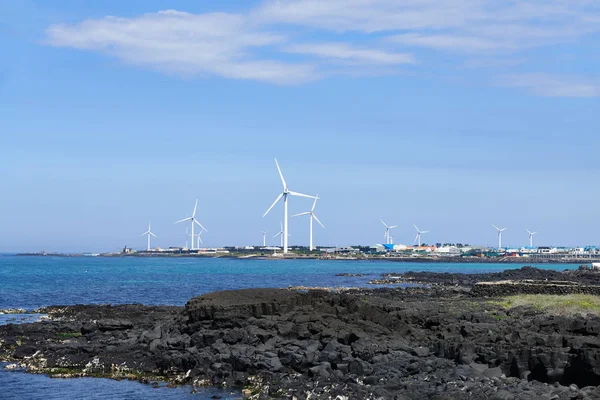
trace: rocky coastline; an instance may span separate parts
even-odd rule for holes
[[[495,274],[464,275],[460,274],[410,273],[389,275],[408,281],[426,283],[428,287],[365,289],[337,292],[321,290],[252,289],[210,293],[189,300],[185,307],[152,307],[140,305],[87,305],[47,307],[43,310],[50,318],[36,323],[0,326],[0,360],[10,362],[9,368],[25,368],[30,372],[59,377],[93,376],[137,380],[148,383],[158,380],[168,381],[170,385],[189,384],[194,388],[212,385],[235,387],[251,399],[284,398],[311,399],[547,399],[600,398],[600,318],[596,309],[590,308],[590,312],[561,315],[531,307],[507,307],[504,296],[513,296],[532,281],[552,294],[555,286],[598,286],[600,275],[592,271],[557,272],[526,268]],[[488,293],[477,291],[482,284],[502,288]],[[501,285],[513,285],[510,293]]]

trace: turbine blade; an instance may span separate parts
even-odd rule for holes
[[[387,224],[382,220],[380,220],[383,225],[387,228],[388,228]]]
[[[313,205],[311,209],[311,212],[314,211],[314,210],[316,206],[317,200],[319,199],[318,194],[317,194],[314,200]]]
[[[190,217],[183,219],[175,222],[175,224],[187,221],[193,219]]]
[[[418,232],[417,235],[415,237],[414,242],[413,240],[414,243],[417,242],[419,236]]]
[[[392,229],[398,227],[398,225],[392,225],[394,226],[390,226],[387,228]]]
[[[192,218],[194,218],[196,213],[198,201],[198,200],[197,198],[195,204],[194,209],[192,214]]]
[[[199,226],[205,231],[207,231],[207,229],[201,224],[196,220],[194,218],[194,222]]]
[[[496,225],[492,224],[492,226],[496,229],[500,231],[500,230]]]
[[[279,232],[272,237],[275,238],[281,235],[282,234],[284,233],[281,231]]]
[[[283,186],[284,189],[288,188],[287,187],[287,185],[282,173],[282,172],[279,165],[277,161],[277,159],[275,159],[275,162],[281,179]]]
[[[285,193],[281,193],[275,200],[266,212],[264,213],[263,218],[266,216],[277,203],[279,201],[280,201],[284,194]]]
[[[158,237],[154,234],[155,233],[150,232],[149,233],[149,234],[156,238]]]
[[[148,234],[148,232],[146,232],[142,234],[141,233],[140,237]]]
[[[294,196],[303,197],[314,199],[316,199],[316,197],[314,196],[304,194],[296,192],[290,191],[288,191],[289,194]]]
[[[324,228],[325,228],[325,227],[314,213],[312,215],[319,224]]]
[[[424,231],[420,232],[421,234],[428,233],[430,232],[428,231]]]
[[[418,227],[414,224],[413,225],[415,228],[418,233],[419,231]]]
[[[292,215],[291,217],[295,217],[304,215],[311,214],[311,212],[302,212],[304,213],[300,213]]]

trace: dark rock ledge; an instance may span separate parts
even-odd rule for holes
[[[190,300],[185,307],[148,307],[140,305],[51,307],[46,310],[51,320],[29,324],[0,326],[0,359],[18,364],[31,372],[44,373],[59,377],[90,376],[135,379],[146,382],[161,378],[175,384],[240,386],[250,398],[349,399],[545,399],[600,398],[600,317],[558,317],[523,308],[506,311],[496,302],[476,297],[462,289],[437,286],[432,288],[360,290],[344,293],[313,291],[302,293],[279,289],[254,289],[211,293]]]

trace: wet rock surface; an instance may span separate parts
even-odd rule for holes
[[[60,376],[104,376],[135,379],[150,382],[150,377],[162,377],[175,383],[240,386],[247,396],[254,398],[369,399],[547,399],[600,398],[600,318],[593,316],[558,317],[527,308],[505,310],[495,301],[477,297],[464,288],[439,285],[431,288],[358,290],[346,293],[319,291],[297,292],[281,289],[253,289],[212,293],[192,299],[183,307],[147,307],[142,305],[53,307],[45,310],[52,320],[29,324],[0,326],[0,358],[39,372]]]

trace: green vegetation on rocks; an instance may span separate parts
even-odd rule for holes
[[[573,315],[577,313],[586,314],[600,315],[600,296],[575,294],[569,295],[518,295],[506,297],[495,303],[506,309],[511,309],[517,307],[530,307],[542,312],[558,315],[566,316]]]

